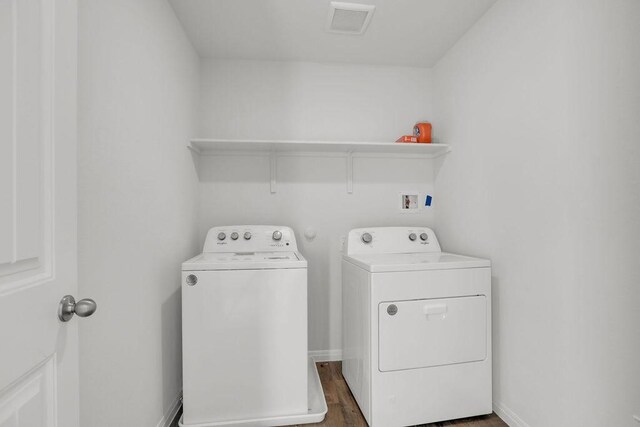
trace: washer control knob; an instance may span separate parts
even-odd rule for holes
[[[282,232],[278,230],[277,230],[273,232],[272,236],[273,240],[274,240],[278,241],[282,239]]]
[[[245,240],[250,240],[252,236],[253,235],[249,232],[245,232],[243,236]]]
[[[365,244],[371,243],[372,239],[372,237],[370,233],[365,232],[365,233],[362,234],[361,239]]]
[[[230,236],[232,240],[237,240],[239,238],[239,234],[236,232],[232,232]]]
[[[218,240],[222,241],[226,239],[226,234],[224,232],[220,232],[217,236]]]
[[[412,233],[408,236],[411,241],[415,241],[417,239],[417,235],[414,233]]]
[[[428,234],[426,233],[421,233],[420,235],[420,239],[423,241],[427,241],[428,239]]]

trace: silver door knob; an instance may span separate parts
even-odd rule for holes
[[[73,317],[74,313],[80,317],[87,317],[92,315],[97,310],[97,305],[95,301],[88,298],[80,300],[76,302],[73,296],[67,295],[60,300],[58,311],[58,316],[61,321],[68,322]]]

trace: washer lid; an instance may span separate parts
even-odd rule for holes
[[[358,266],[370,272],[394,272],[409,271],[432,270],[454,269],[488,267],[491,265],[489,260],[464,256],[450,253],[439,252],[437,253],[417,253],[395,254],[367,254],[344,256],[345,260]]]
[[[203,253],[183,263],[182,268],[183,271],[224,270],[272,269],[276,269],[307,268],[307,262],[301,254],[296,252],[230,252],[226,253],[222,252],[217,253],[213,252]]]

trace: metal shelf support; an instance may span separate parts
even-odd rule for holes
[[[346,161],[347,163],[347,193],[352,195],[353,191],[353,154],[351,151],[347,153]]]
[[[277,154],[274,152],[270,152],[269,156],[270,158],[270,190],[271,194],[275,194],[277,191],[276,183],[277,181]]]

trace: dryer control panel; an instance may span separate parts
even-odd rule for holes
[[[434,232],[430,228],[422,227],[372,227],[368,228],[353,229],[349,232],[346,251],[346,255],[361,254],[383,254],[406,253],[437,253],[442,251]]]
[[[235,252],[239,253],[248,252],[273,252],[282,251],[293,252],[297,251],[297,246],[294,233],[290,227],[280,226],[248,225],[239,225],[237,226],[227,226],[213,227],[208,231],[204,246],[203,252]]]

